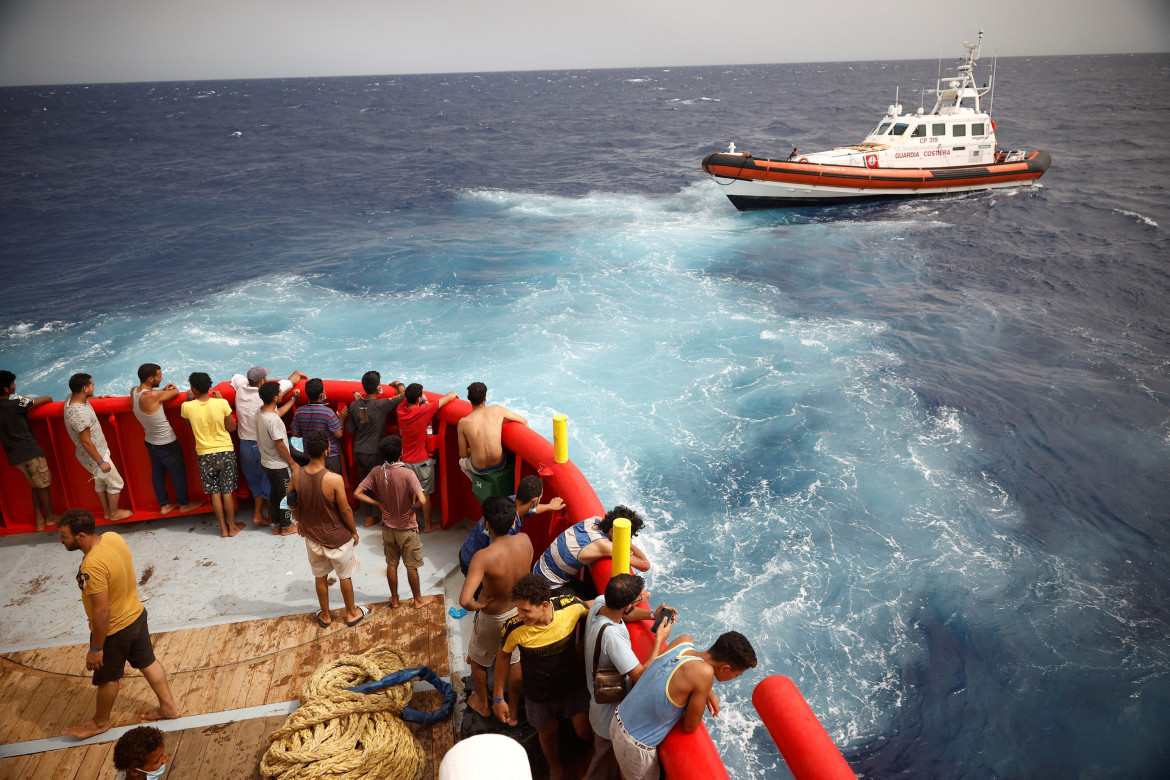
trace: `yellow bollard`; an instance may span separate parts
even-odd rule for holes
[[[631,522],[625,518],[616,518],[613,525],[612,554],[612,562],[611,577],[620,574],[630,574]]]
[[[553,418],[554,454],[554,459],[556,463],[564,463],[568,461],[567,422],[567,417],[563,414],[556,414]]]

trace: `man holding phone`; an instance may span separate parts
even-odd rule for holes
[[[610,724],[619,704],[597,702],[594,689],[594,657],[600,640],[597,668],[613,667],[628,677],[631,685],[637,682],[647,667],[658,657],[659,651],[669,636],[675,611],[662,605],[653,616],[649,610],[638,606],[648,595],[641,577],[629,574],[617,574],[610,579],[604,594],[595,600],[588,615],[585,641],[586,681],[590,696],[589,718],[594,734],[593,756],[585,776],[586,780],[619,780],[619,770],[609,737]],[[645,662],[640,662],[632,649],[630,637],[624,622],[650,619],[656,617],[654,628],[655,640],[653,649]]]

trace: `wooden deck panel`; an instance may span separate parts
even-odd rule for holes
[[[166,748],[171,757],[168,780],[240,780],[245,777],[260,780],[259,762],[269,745],[269,735],[284,723],[286,716],[273,716],[166,733]],[[0,776],[10,780],[32,780],[49,776],[58,780],[91,780],[111,775],[113,742],[93,745],[62,749],[35,755],[0,760]],[[436,780],[438,763],[454,743],[454,733],[449,719],[431,726],[407,725],[431,761],[421,780]],[[435,709],[441,702],[441,697],[436,691],[415,693],[410,705],[421,710]]]
[[[395,611],[382,604],[357,627],[345,628],[334,611],[337,628],[320,629],[309,614],[163,633],[154,637],[156,654],[167,671],[171,688],[185,715],[195,715],[296,699],[304,682],[325,660],[360,652],[385,642],[404,650],[412,663],[428,666],[441,676],[449,675],[444,603],[441,599],[418,611],[407,600]],[[85,646],[74,645],[11,653],[0,656],[0,690],[5,706],[0,709],[0,744],[58,736],[68,726],[91,717],[95,690],[84,668]],[[214,780],[244,777],[250,766],[257,779],[259,758],[268,747],[268,734],[284,722],[284,715],[167,733],[167,748],[173,757],[168,777],[178,780]],[[110,775],[113,741],[0,760],[0,778],[54,777],[63,780],[89,780]],[[113,726],[141,723],[141,714],[158,704],[141,674],[128,668],[113,712]],[[437,764],[454,743],[452,722],[445,720],[428,727],[409,725],[425,751],[434,758],[430,779],[437,776]],[[417,692],[411,705],[423,710],[435,709],[442,700],[437,692]]]

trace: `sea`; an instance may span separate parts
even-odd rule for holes
[[[157,362],[176,384],[198,369],[220,381],[251,366],[354,381],[366,370],[461,396],[474,380],[550,438],[552,414],[568,415],[570,454],[607,506],[624,503],[642,514],[652,597],[680,609],[676,630],[705,645],[730,628],[746,634],[758,652],[759,667],[718,689],[723,709],[706,723],[734,779],[792,776],[751,705],[752,688],[768,674],[791,676],[860,778],[1164,778],[1170,776],[1170,367],[1170,54],[999,58],[993,107],[1001,148],[1048,150],[1054,162],[1037,186],[930,199],[739,213],[700,169],[701,158],[730,144],[764,157],[859,142],[899,94],[906,112],[933,105],[934,60],[0,88],[0,366],[17,373],[17,392],[63,397],[72,372],[92,373],[100,393],[126,394],[140,362]]]

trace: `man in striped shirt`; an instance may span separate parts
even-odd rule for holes
[[[590,599],[596,594],[589,591],[589,585],[582,591],[582,582],[576,578],[579,571],[587,565],[599,559],[612,556],[613,523],[618,518],[627,518],[631,524],[631,537],[636,536],[644,526],[644,521],[637,512],[623,505],[617,505],[603,517],[589,518],[570,527],[555,540],[538,560],[532,571],[547,581],[555,594],[567,591]],[[630,562],[632,567],[643,572],[651,568],[648,559],[637,547],[631,544]]]
[[[329,447],[325,462],[326,468],[334,473],[341,474],[340,440],[344,432],[343,424],[348,412],[348,406],[338,415],[326,403],[327,399],[322,379],[312,378],[305,383],[305,393],[309,402],[296,410],[289,431],[292,435],[302,437],[316,430],[326,431],[329,435]]]

